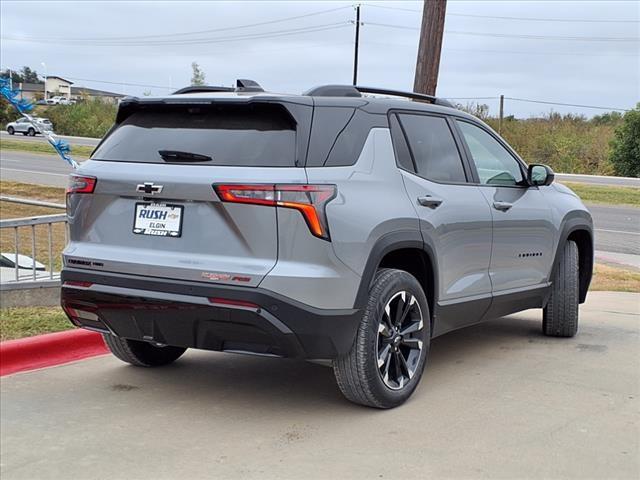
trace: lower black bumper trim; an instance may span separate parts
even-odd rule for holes
[[[67,312],[90,312],[74,316],[71,321],[80,326],[96,329],[95,321],[88,322],[82,319],[97,316],[107,330],[118,336],[163,344],[212,350],[242,351],[279,356],[312,359],[331,359],[347,353],[353,343],[361,316],[361,310],[327,310],[311,307],[259,288],[208,285],[194,282],[153,278],[66,268],[62,272],[61,302]],[[210,303],[209,298],[222,298],[250,303],[246,306]],[[92,283],[90,287],[82,287],[82,282]]]

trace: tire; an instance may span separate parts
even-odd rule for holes
[[[366,406],[384,409],[399,406],[409,398],[419,383],[425,366],[430,344],[430,321],[429,308],[425,294],[416,278],[404,271],[392,269],[380,269],[376,274],[369,294],[369,298],[353,345],[348,353],[333,362],[334,373],[340,390],[349,401]],[[404,310],[408,306],[405,320],[398,329],[396,322],[389,322],[388,317],[395,317],[395,312]],[[402,337],[402,331],[413,330]]]
[[[548,336],[563,337],[572,337],[576,335],[578,329],[579,305],[579,284],[578,249],[575,241],[566,241],[553,278],[550,298],[543,312],[543,333]]]
[[[31,128],[29,128],[27,134],[29,135],[27,136],[32,136],[32,137],[36,135],[35,129]]]
[[[121,338],[110,334],[103,334],[105,343],[113,354],[121,360],[132,365],[142,367],[155,367],[170,364],[179,358],[186,350],[186,348],[170,346],[160,347],[155,346],[150,343]]]
[[[9,127],[8,126],[7,131],[9,134],[10,135],[14,135],[15,131],[13,127]]]

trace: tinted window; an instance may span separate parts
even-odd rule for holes
[[[484,130],[467,122],[457,121],[470,151],[477,170],[481,183],[485,184],[500,185],[515,185],[523,182],[523,176],[518,162],[497,140]]]
[[[461,158],[456,146],[453,136],[445,119],[440,117],[422,115],[400,114],[400,120],[405,132],[416,167],[418,175],[427,179],[439,182],[465,182],[466,180]]]
[[[92,158],[100,160],[154,163],[165,163],[158,151],[165,150],[191,153],[211,157],[211,161],[201,162],[197,164],[237,166],[295,166],[296,144],[295,124],[285,109],[276,105],[230,106],[161,106],[134,112],[115,129],[96,150]],[[183,160],[179,163],[191,163]]]
[[[368,136],[372,128],[381,127],[388,128],[388,123],[386,115],[370,114],[361,110],[357,110],[347,125],[339,134],[324,164],[327,167],[355,165],[361,153]]]

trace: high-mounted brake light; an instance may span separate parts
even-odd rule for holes
[[[226,202],[281,207],[295,209],[301,212],[311,232],[315,236],[326,240],[330,239],[325,209],[327,203],[336,197],[336,185],[328,185],[286,184],[267,185],[263,184],[257,185],[245,184],[241,185],[228,184],[224,185],[212,185],[222,201]]]
[[[93,193],[97,182],[97,180],[95,177],[87,176],[83,176],[71,174],[69,177],[69,182],[66,191],[67,194],[76,193]]]

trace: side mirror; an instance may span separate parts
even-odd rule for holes
[[[530,185],[535,186],[546,186],[551,184],[554,180],[555,175],[552,169],[546,165],[540,164],[531,164],[528,168],[528,181]]]

